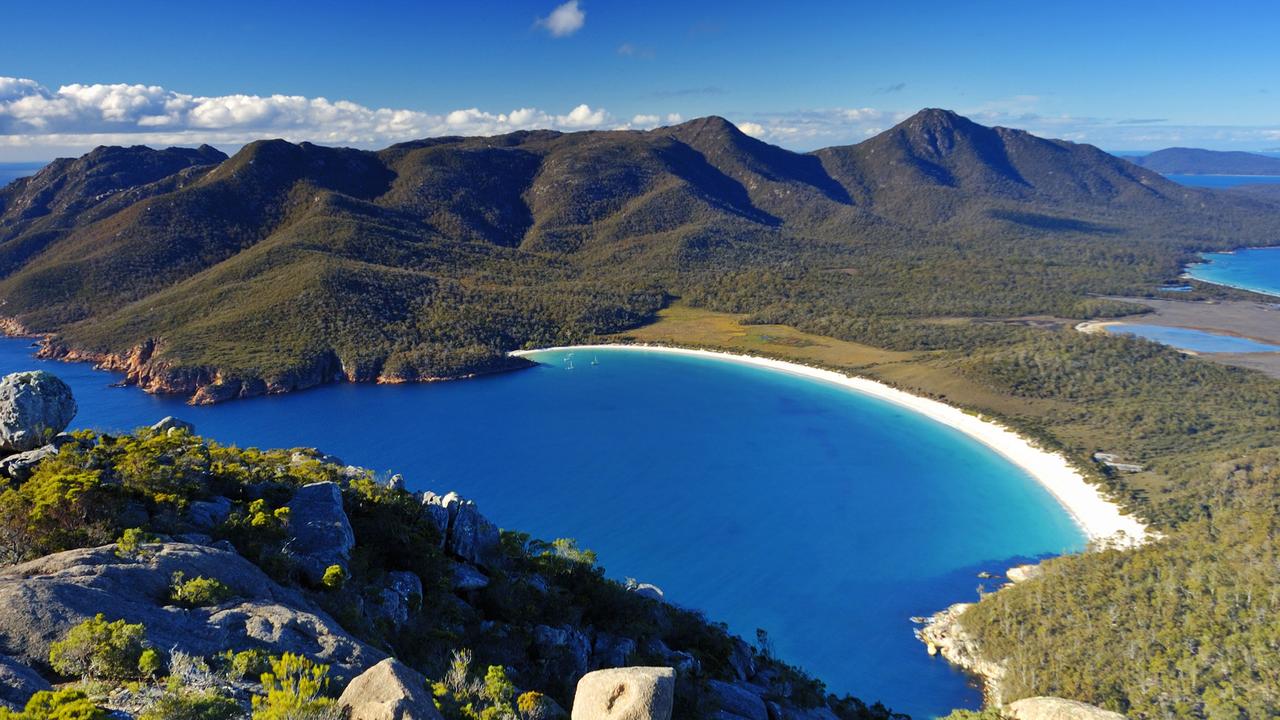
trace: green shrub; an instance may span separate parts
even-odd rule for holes
[[[177,605],[188,608],[210,606],[220,604],[234,595],[233,590],[217,579],[198,576],[187,581],[184,574],[180,571],[172,575],[170,598]]]
[[[339,590],[344,586],[348,578],[347,572],[339,565],[334,564],[325,569],[321,584],[326,588],[332,590]]]
[[[222,653],[219,657],[224,662],[225,672],[231,680],[240,680],[258,677],[271,670],[271,659],[266,651],[254,648],[236,652],[229,650]]]
[[[0,720],[107,720],[109,716],[107,712],[92,703],[84,692],[72,689],[65,689],[54,691],[39,691],[30,698],[22,712],[12,712],[0,706]]]
[[[160,676],[164,669],[164,663],[161,654],[153,648],[147,648],[140,654],[138,665],[138,670],[142,677],[152,679]]]
[[[940,720],[1003,720],[1004,716],[998,709],[992,708],[988,708],[980,711],[960,710],[955,710]]]
[[[50,666],[61,675],[72,677],[90,677],[108,679],[126,679],[139,677],[140,671],[140,662],[145,649],[145,630],[142,624],[129,624],[122,620],[107,622],[101,613],[71,629],[63,639],[52,644],[50,650]]]
[[[154,705],[138,716],[138,720],[230,720],[241,716],[241,708],[234,700],[220,695],[213,691],[199,692],[186,689],[174,682]]]
[[[143,559],[148,555],[142,545],[156,542],[156,538],[140,528],[129,528],[123,532],[116,542],[117,547],[115,553],[119,557],[127,559]]]
[[[550,715],[550,703],[544,694],[536,691],[529,691],[520,695],[517,699],[517,709],[524,720],[542,720]]]
[[[335,700],[325,696],[328,689],[328,666],[316,663],[303,656],[286,653],[281,657],[272,659],[270,671],[260,676],[263,694],[253,697],[253,720],[298,720],[302,718],[323,717],[336,708]]]

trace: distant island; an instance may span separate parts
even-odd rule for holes
[[[1209,175],[1239,175],[1280,176],[1280,158],[1240,151],[1219,151],[1189,148],[1168,148],[1145,155],[1129,157],[1131,161],[1145,168],[1162,174]]]

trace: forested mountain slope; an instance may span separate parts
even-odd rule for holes
[[[639,325],[676,295],[713,308],[766,314],[803,327],[855,315],[866,327],[843,330],[873,343],[913,347],[962,343],[921,321],[951,314],[978,317],[1039,313],[1084,316],[1102,311],[1087,294],[1134,292],[1172,276],[1189,252],[1250,242],[1280,229],[1280,213],[1268,199],[1187,189],[1089,146],[1042,139],[1017,130],[984,127],[944,110],[926,110],[864,143],[801,155],[755,140],[721,118],[709,117],[654,131],[522,132],[488,138],[435,138],[372,152],[271,140],[251,143],[230,159],[211,149],[100,148],[78,160],[62,160],[0,191],[0,311],[13,329],[54,334],[45,354],[104,360],[147,389],[196,395],[199,402],[288,390],[331,381],[452,377],[513,366],[504,352],[524,346],[568,342]]]

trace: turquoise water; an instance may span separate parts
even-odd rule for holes
[[[1000,571],[1015,562],[1083,547],[1083,537],[1046,491],[1002,457],[959,433],[894,405],[815,380],[720,360],[629,350],[578,353],[570,370],[562,352],[540,354],[535,369],[459,382],[400,386],[340,385],[279,397],[198,408],[107,385],[113,378],[83,365],[33,361],[26,341],[0,340],[0,369],[7,372],[40,365],[71,383],[82,408],[75,426],[126,429],[172,414],[194,422],[202,434],[247,446],[317,446],[356,464],[402,472],[413,489],[459,490],[499,524],[547,538],[574,537],[597,553],[614,578],[632,577],[660,585],[677,604],[697,608],[749,638],[765,627],[780,656],[824,678],[832,690],[877,699],[919,717],[980,704],[980,694],[940,659],[928,657],[913,635],[910,619],[974,597],[980,570]]]
[[[1261,293],[1280,296],[1280,247],[1244,249],[1229,253],[1202,253],[1203,262],[1189,265],[1186,272],[1189,277],[1202,281],[1239,288]]]
[[[1250,184],[1273,184],[1280,183],[1280,176],[1258,175],[1199,175],[1167,174],[1166,178],[1180,184],[1188,186],[1221,189]]]
[[[1219,353],[1280,352],[1280,346],[1264,343],[1246,338],[1217,334],[1185,328],[1137,324],[1105,326],[1111,333],[1134,335],[1178,348],[1195,352]]]

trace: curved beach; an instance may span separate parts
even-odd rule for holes
[[[758,366],[833,384],[899,405],[959,431],[990,448],[1030,474],[1055,498],[1090,540],[1106,540],[1120,544],[1138,544],[1149,538],[1146,526],[1137,518],[1123,513],[1117,504],[1108,499],[1061,455],[1038,447],[1030,440],[1000,424],[939,401],[914,395],[874,380],[850,376],[834,371],[768,358],[716,351],[638,344],[604,344],[563,346],[512,352],[517,356],[549,351],[622,350],[638,350],[703,357]]]

